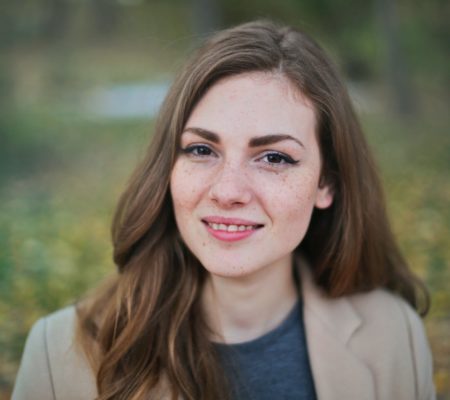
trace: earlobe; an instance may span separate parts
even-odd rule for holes
[[[316,196],[315,207],[321,209],[325,209],[331,206],[334,197],[333,194],[334,194],[332,188],[329,184],[324,184],[319,186],[317,192]]]

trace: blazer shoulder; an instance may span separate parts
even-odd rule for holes
[[[426,339],[424,327],[422,320],[413,307],[398,295],[383,288],[379,288],[368,292],[353,295],[348,297],[348,299],[356,311],[367,323],[369,319],[375,323],[380,325],[385,330],[390,328],[394,330],[404,328],[408,330],[412,337]]]
[[[415,310],[401,297],[384,289],[377,289],[366,293],[349,296],[349,300],[363,321],[362,338],[365,332],[376,340],[370,345],[375,346],[382,343],[384,349],[388,350],[386,354],[390,357],[397,357],[397,362],[390,365],[405,366],[412,367],[411,372],[414,376],[416,398],[422,400],[435,399],[432,369],[432,357],[423,322]]]
[[[77,313],[75,305],[71,305],[66,307],[49,314],[42,318],[49,323],[53,323],[58,324],[61,326],[68,324],[73,325],[76,323]]]
[[[12,399],[17,400],[36,398],[77,400],[75,399],[94,399],[96,395],[95,377],[89,364],[81,349],[75,341],[75,336],[77,320],[77,314],[74,305],[55,312],[37,321],[30,332],[27,340]],[[36,385],[45,389],[45,393],[36,397]],[[37,368],[40,372],[41,377],[35,375]]]
[[[380,288],[369,292],[357,294],[348,297],[350,303],[362,320],[365,328],[370,328],[371,334],[379,334],[383,337],[401,340],[408,339],[414,352],[418,351],[418,357],[422,355],[422,349],[428,348],[428,344],[423,323],[416,311],[401,297],[384,289]]]
[[[396,294],[391,292],[384,288],[378,288],[367,292],[357,293],[350,296],[347,298],[359,309],[365,309],[365,308],[385,306],[394,307],[396,311],[399,311],[398,307],[402,304],[407,304],[405,300]]]
[[[418,399],[434,399],[436,396],[433,381],[432,365],[433,365],[432,355],[424,326],[421,319],[414,309],[407,303],[403,301],[401,307],[407,321],[409,332],[409,342],[411,347],[411,351],[414,357],[413,361],[417,383]]]
[[[46,329],[46,338],[50,346],[48,347],[49,355],[53,357],[50,361],[55,361],[55,356],[62,356],[75,347],[75,336],[77,320],[77,314],[75,306],[70,306],[50,314],[43,318]]]
[[[27,338],[24,349],[19,369],[17,374],[12,396],[12,400],[30,400],[38,398],[55,400],[54,386],[49,364],[47,346],[47,342],[45,336],[45,332],[46,328],[44,319],[39,319],[33,326]]]

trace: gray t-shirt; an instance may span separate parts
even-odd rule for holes
[[[287,317],[279,326],[262,336],[251,341],[232,345],[220,344],[215,344],[224,368],[231,386],[232,400],[316,400],[314,384],[308,358],[302,314],[302,304],[299,300]]]

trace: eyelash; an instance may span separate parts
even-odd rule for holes
[[[271,151],[266,153],[262,156],[257,159],[259,160],[272,156],[280,157],[279,158],[283,162],[274,162],[266,161],[268,164],[276,166],[285,164],[289,164],[293,165],[298,163],[300,161],[298,160],[294,160],[293,158],[286,154],[274,151]]]
[[[207,157],[214,153],[212,149],[208,146],[204,145],[191,145],[189,146],[181,149],[181,152],[185,154],[195,156],[193,157],[198,157],[202,158],[203,157]],[[206,150],[210,153],[207,154],[198,154],[198,149]],[[194,153],[197,151],[197,154]]]
[[[181,149],[181,153],[185,154],[200,158],[208,157],[212,155],[216,156],[213,150],[209,146],[205,145],[192,145]],[[258,161],[271,156],[275,156],[280,158],[282,162],[276,162],[264,161],[269,165],[277,167],[281,165],[288,164],[293,165],[297,164],[300,160],[295,160],[288,155],[280,152],[274,151],[268,151],[257,159]],[[206,149],[207,154],[199,154],[198,151],[205,151]]]

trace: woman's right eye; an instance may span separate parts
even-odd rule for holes
[[[215,154],[214,153],[213,150],[209,147],[205,145],[191,145],[181,149],[181,151],[185,154],[191,155],[197,157],[207,157]]]

